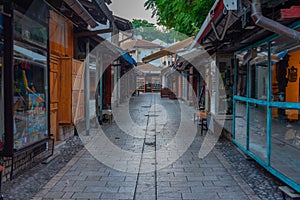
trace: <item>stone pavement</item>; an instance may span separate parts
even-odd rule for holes
[[[180,120],[184,120],[184,124],[192,124],[193,112],[188,116],[181,111],[191,109],[176,100],[160,99],[158,94],[142,94],[138,97],[133,97],[128,105],[132,119],[143,129],[137,135],[124,133],[126,127],[122,129],[115,123],[102,129],[109,141],[105,141],[98,128],[93,129],[89,136],[80,136],[87,148],[82,150],[56,175],[47,183],[34,199],[164,199],[256,199],[260,199],[249,186],[224,158],[218,149],[214,148],[203,160],[197,156],[204,137],[197,134],[188,149],[184,150],[188,139],[180,138],[176,142],[176,152],[171,148],[172,142],[180,125]],[[112,149],[108,151],[110,143],[114,144],[124,151],[135,153],[118,157]],[[180,158],[172,162],[175,157],[183,153]],[[158,152],[166,147],[163,155]],[[100,160],[107,165],[102,164]],[[164,106],[163,110],[160,105]]]
[[[37,193],[41,190],[43,186],[63,168],[83,147],[83,145],[79,137],[73,137],[55,147],[54,154],[51,161],[47,164],[39,163],[34,166],[25,170],[21,173],[14,176],[13,180],[8,180],[2,183],[2,193],[5,199],[11,199],[15,200],[19,199],[22,200],[26,199],[30,199]]]

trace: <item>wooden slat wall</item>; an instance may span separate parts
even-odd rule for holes
[[[72,58],[74,55],[74,42],[73,25],[66,19],[58,14],[54,11],[50,11],[49,29],[50,33],[50,93],[51,91],[50,102],[51,114],[50,116],[51,132],[54,136],[56,142],[58,139],[58,129],[59,123],[64,124],[72,124]]]
[[[84,116],[84,75],[85,63],[74,59],[72,61],[72,122],[75,124],[80,121],[83,120]]]
[[[74,40],[73,25],[64,18],[53,11],[50,11],[50,23],[49,21],[50,27],[50,49],[52,54],[55,54],[61,56],[66,56],[73,57],[74,55]]]
[[[50,57],[50,98],[50,133],[53,134],[55,140],[57,140],[58,136],[58,109],[59,97],[58,90],[60,82],[59,79],[59,72],[58,68],[59,64],[59,57],[52,55]]]
[[[72,122],[72,98],[71,100],[72,94],[72,58],[68,57],[61,57],[60,60],[60,84],[59,111],[59,123],[62,124],[71,124]]]

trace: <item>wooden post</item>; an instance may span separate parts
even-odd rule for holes
[[[4,149],[6,155],[13,155],[14,137],[14,107],[13,103],[14,85],[14,76],[13,57],[13,18],[12,3],[8,2],[4,4],[4,12],[11,14],[11,17],[3,15],[3,26],[5,27],[4,32],[4,40],[5,40],[3,49],[5,50],[4,53],[3,69],[4,77],[3,83],[4,87],[4,104],[5,106],[4,111],[4,115],[6,120],[4,124],[5,135],[4,140]]]
[[[117,93],[118,95],[117,88],[117,76],[118,78],[117,73],[118,69],[117,71],[117,66],[114,66],[113,69],[114,80],[113,83],[114,81],[113,88],[113,103],[117,106],[118,106],[117,101],[118,103],[117,98]],[[118,62],[116,61],[113,62],[117,65]]]

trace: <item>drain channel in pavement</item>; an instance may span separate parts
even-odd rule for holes
[[[150,105],[144,105],[140,107],[144,108],[150,108],[152,106]]]
[[[160,115],[150,114],[145,114],[145,116],[152,117],[158,117]]]
[[[156,118],[160,115],[156,115],[155,108],[155,102],[156,100],[154,95],[152,95],[151,101],[149,106],[141,106],[145,108],[150,108],[154,104],[154,111],[149,109],[148,114],[144,115],[147,117],[147,124],[145,130],[145,136],[141,154],[141,158],[139,168],[133,199],[143,199],[155,196],[155,199],[157,199],[157,178],[156,169],[157,165],[156,154],[156,133],[155,135],[156,129]],[[155,152],[153,156],[146,155],[149,152]],[[154,124],[149,122],[153,119]],[[144,186],[147,185],[147,187]]]

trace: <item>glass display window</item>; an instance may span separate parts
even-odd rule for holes
[[[40,140],[48,137],[48,128],[47,120],[48,122],[47,107],[47,93],[46,89],[47,83],[47,61],[46,57],[47,53],[28,46],[22,43],[15,42],[14,47],[14,100],[13,98],[14,106],[14,148],[18,149],[29,145]]]
[[[271,42],[271,47],[272,69],[272,101],[279,102],[300,102],[300,59],[299,61],[300,53],[300,44],[291,39],[281,37]],[[300,31],[300,29],[297,30]]]
[[[249,137],[249,150],[259,157],[259,158],[265,162],[267,161],[267,107],[265,106],[260,105],[251,103],[249,103]]]
[[[218,67],[220,76],[216,86],[218,94],[218,101],[219,99],[218,106],[218,114],[227,114],[231,115],[232,114],[232,110],[233,84],[233,75],[234,77],[232,65],[233,61],[229,58],[224,57],[224,56],[218,58]]]
[[[144,90],[145,84],[145,78],[143,76],[139,76],[139,78],[138,76],[136,81],[137,85],[137,89],[140,90]]]
[[[47,48],[47,28],[43,23],[42,25],[43,22],[40,23],[37,21],[32,20],[31,18],[17,11],[14,11],[14,37],[15,39],[20,41],[29,42],[30,44],[38,46],[43,48]]]
[[[249,65],[248,70],[249,77],[248,81],[249,89],[249,95],[248,93],[249,98],[257,99],[262,100],[267,100],[268,82],[268,44],[264,44],[250,50],[251,52],[251,58],[248,65]]]
[[[295,43],[293,40],[281,37],[271,42],[271,46],[272,70],[271,69],[272,77],[272,102],[287,102],[300,103],[300,59],[299,61],[300,53],[300,47],[299,43]],[[272,118],[289,122],[290,124],[295,123],[299,121],[299,110],[288,109],[280,108],[274,108],[272,111]]]
[[[247,118],[245,114],[246,112],[247,106],[246,108],[246,103],[242,101],[236,101],[235,118],[235,122],[234,133],[235,131],[234,139],[244,148],[248,147],[247,146]]]
[[[298,183],[300,182],[300,175],[299,171],[300,165],[300,130],[300,121],[295,121],[292,123],[286,120],[279,120],[285,117],[285,113],[278,113],[278,109],[279,108],[273,108],[271,113],[277,113],[279,115],[283,115],[272,119],[272,129],[271,142],[272,140],[271,147],[271,166],[278,171],[284,175],[291,178],[294,181]],[[289,109],[290,112],[299,113],[299,110],[295,109]]]
[[[238,53],[236,56],[237,70],[236,68],[237,75],[236,73],[237,78],[236,83],[236,89],[235,87],[236,94],[234,95],[246,97],[247,95],[247,70],[248,64],[247,57],[249,53],[246,51],[245,51]]]
[[[248,155],[253,158],[265,167],[272,173],[290,186],[299,190],[299,160],[300,134],[299,130],[300,106],[300,77],[299,73],[300,67],[300,44],[294,40],[287,37],[281,37],[276,34],[268,38],[262,38],[263,40],[235,53],[236,60],[235,77],[235,82],[236,88],[234,99],[234,110],[233,129],[233,141]],[[242,68],[245,75],[241,77],[240,69]],[[299,27],[299,23],[292,26]],[[300,31],[298,27],[297,31]]]
[[[13,55],[14,79],[14,89],[13,94],[14,114],[13,118],[14,130],[13,129],[14,141],[13,148],[16,150],[23,148],[49,137],[48,132],[48,89],[48,66],[47,43],[47,24],[31,18],[30,16],[24,15],[17,11],[14,11],[14,32]]]

